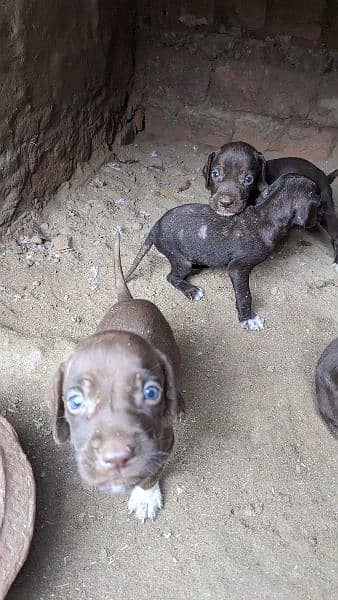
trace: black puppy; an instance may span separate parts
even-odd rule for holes
[[[203,289],[187,283],[186,278],[191,274],[193,265],[216,267],[227,267],[235,291],[236,305],[241,326],[246,329],[259,330],[263,328],[263,320],[252,311],[252,302],[249,284],[249,275],[254,266],[264,261],[272,252],[278,243],[293,226],[313,226],[316,220],[320,199],[319,191],[315,183],[301,176],[282,176],[264,192],[265,198],[260,204],[254,207],[249,207],[242,213],[230,218],[218,216],[207,204],[187,204],[169,210],[155,223],[138,253],[126,277],[128,281],[139,263],[153,245],[168,258],[172,269],[166,279],[175,287],[180,290],[191,300],[199,300],[203,295]]]
[[[316,391],[317,403],[320,414],[334,436],[338,438],[338,337],[326,347],[319,359],[316,368]]]
[[[219,150],[209,154],[206,164],[203,169],[207,189],[211,191],[210,207],[222,216],[228,216],[239,213],[248,205],[257,203],[257,194],[283,174],[297,174],[309,178],[319,186],[321,197],[321,209],[318,213],[318,221],[327,231],[330,237],[334,251],[334,266],[338,271],[338,221],[333,202],[331,184],[338,175],[338,169],[327,175],[313,164],[305,159],[290,157],[265,161],[264,156],[252,146],[243,142],[233,142],[222,146]]]

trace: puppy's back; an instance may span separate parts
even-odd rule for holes
[[[96,332],[107,330],[125,331],[136,334],[144,339],[152,346],[158,350],[171,364],[177,382],[179,377],[180,354],[173,333],[169,324],[157,306],[148,300],[140,299],[134,299],[131,294],[125,281],[121,264],[120,253],[120,236],[117,234],[114,246],[114,262],[115,284],[118,301],[109,310],[104,316],[97,327]]]
[[[319,412],[332,433],[338,438],[338,338],[335,338],[326,348],[320,357],[317,364],[316,371],[316,392],[317,404]]]

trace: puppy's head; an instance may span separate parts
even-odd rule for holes
[[[165,416],[170,408],[168,399],[171,395],[172,375],[164,357],[139,336],[126,332],[105,331],[88,337],[80,343],[67,361],[61,364],[55,376],[51,394],[51,403],[54,439],[59,443],[70,437],[75,450],[79,473],[84,480],[94,486],[114,494],[135,485],[143,479],[156,473],[169,456],[161,450],[161,436],[169,434],[164,424],[168,422]]]
[[[265,177],[265,160],[263,155],[250,145],[243,142],[233,142],[223,146],[216,152],[212,152],[209,156],[206,164],[203,169],[203,173],[206,184],[206,188],[212,193],[209,202],[212,209],[222,216],[229,216],[242,212],[250,202],[251,197],[266,186]]]

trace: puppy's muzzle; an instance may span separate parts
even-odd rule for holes
[[[218,214],[222,216],[230,216],[238,213],[242,211],[245,207],[245,203],[242,199],[231,196],[232,195],[216,194],[210,198],[210,205],[213,210]]]
[[[91,442],[91,446],[94,452],[96,464],[100,471],[111,472],[119,471],[128,464],[129,460],[135,455],[135,444],[131,436],[122,432],[114,433],[106,439],[101,440],[96,436]]]

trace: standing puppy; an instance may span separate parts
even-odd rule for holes
[[[334,436],[338,438],[338,337],[328,345],[320,357],[316,367],[316,390],[317,404],[320,414]]]
[[[264,156],[252,146],[243,142],[234,142],[223,145],[220,149],[209,154],[206,164],[203,169],[206,187],[211,193],[209,203],[212,209],[222,216],[230,216],[244,210],[247,205],[256,203],[258,193],[282,175],[295,174],[309,178],[317,184],[320,190],[321,200],[321,209],[318,213],[318,221],[329,234],[334,252],[334,266],[338,271],[338,221],[333,202],[331,184],[338,175],[338,169],[327,175],[313,164],[305,159],[293,157],[281,158],[265,161]]]
[[[231,218],[221,217],[206,204],[186,204],[169,210],[155,223],[138,253],[126,277],[127,282],[142,259],[153,245],[169,260],[172,269],[166,279],[190,300],[198,300],[203,297],[203,290],[187,282],[186,278],[193,272],[193,266],[227,267],[234,289],[239,320],[242,328],[257,331],[263,329],[263,320],[253,312],[249,280],[250,273],[254,266],[264,261],[293,226],[313,226],[316,221],[320,198],[316,184],[310,180],[296,175],[282,176],[263,192],[264,197],[261,203],[253,207],[249,207],[242,213]]]
[[[171,328],[157,307],[147,300],[133,299],[125,283],[120,263],[119,239],[117,235],[114,252],[115,280],[118,301],[103,318],[94,334],[80,341],[69,358],[60,365],[55,375],[50,395],[54,439],[58,444],[70,438],[75,451],[78,469],[83,480],[101,490],[115,495],[131,489],[128,508],[141,520],[154,519],[162,508],[162,497],[159,485],[159,478],[169,458],[174,442],[172,421],[174,416],[183,410],[183,401],[179,391],[179,370],[180,356]]]

